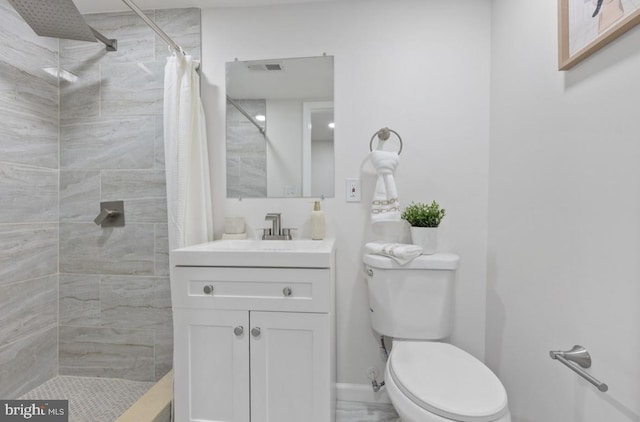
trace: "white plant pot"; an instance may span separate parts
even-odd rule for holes
[[[435,254],[437,250],[437,227],[412,227],[411,228],[412,244],[423,247],[422,254],[425,255]]]

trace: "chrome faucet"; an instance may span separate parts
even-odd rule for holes
[[[272,221],[272,229],[265,229],[262,238],[264,240],[291,240],[291,229],[287,228],[281,228],[281,213],[268,213],[265,218],[266,221]]]
[[[274,236],[280,235],[281,221],[281,214],[279,213],[268,213],[265,218],[266,221],[270,221],[272,222],[272,226],[271,235]]]

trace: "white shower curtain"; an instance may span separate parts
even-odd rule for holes
[[[199,63],[190,57],[179,54],[168,58],[165,70],[164,103],[164,135],[168,214],[169,242],[170,250],[213,240],[212,208],[205,120],[200,94],[200,82],[196,69]]]

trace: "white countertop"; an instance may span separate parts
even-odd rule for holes
[[[331,268],[335,251],[335,239],[313,240],[304,239],[286,240],[220,240],[186,247],[171,251],[172,266],[263,267],[310,268]]]

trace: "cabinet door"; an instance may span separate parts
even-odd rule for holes
[[[330,387],[330,361],[329,316],[324,314],[274,312],[250,312],[251,338],[250,342],[251,356],[251,422],[330,422]],[[256,336],[256,329],[260,329],[260,334]]]
[[[209,422],[249,422],[249,320],[247,311],[210,310],[196,310],[174,309],[174,380],[174,394],[175,420],[182,422],[190,421]],[[242,333],[235,329],[242,326]]]

